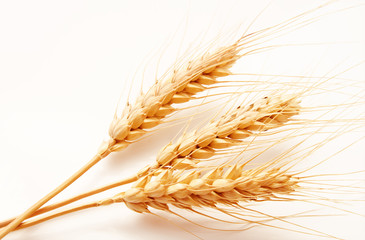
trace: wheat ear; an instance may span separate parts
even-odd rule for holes
[[[297,115],[300,111],[299,101],[296,95],[287,96],[278,94],[265,97],[247,106],[242,105],[231,111],[224,114],[221,118],[212,121],[201,130],[185,134],[174,144],[171,143],[162,148],[157,156],[156,163],[152,168],[164,167],[170,165],[176,169],[185,169],[194,168],[196,163],[199,163],[201,159],[205,159],[214,156],[217,150],[228,148],[242,144],[240,140],[267,130],[283,126],[292,116]]]
[[[240,56],[238,54],[238,42],[230,46],[222,48],[212,54],[206,54],[194,61],[189,62],[186,66],[174,70],[172,75],[154,84],[148,92],[139,96],[133,106],[127,106],[121,117],[115,116],[109,129],[109,134],[114,144],[110,151],[119,151],[125,148],[130,144],[146,134],[148,130],[160,124],[167,115],[179,110],[171,105],[175,104],[184,103],[190,101],[194,95],[205,90],[205,85],[210,85],[218,82],[216,78],[231,75],[229,69]]]
[[[238,209],[249,210],[239,204],[242,203],[282,200],[288,201],[295,192],[300,189],[301,179],[294,174],[291,174],[281,166],[271,169],[264,165],[248,170],[244,170],[245,164],[236,164],[227,168],[219,166],[208,172],[196,170],[190,171],[173,171],[169,169],[162,171],[155,176],[146,176],[138,180],[132,188],[100,203],[107,205],[116,202],[123,202],[130,209],[139,213],[151,213],[151,208],[171,213],[183,218],[185,218],[171,210],[169,206],[172,206],[200,214],[199,209],[209,208],[218,210],[230,216],[234,216],[222,208],[222,206],[235,207]],[[301,231],[296,231],[306,234],[325,237],[334,237],[325,233],[284,220],[282,218],[265,215],[276,219],[313,232],[311,233]],[[274,227],[276,226],[264,224],[259,221],[253,221],[247,220],[237,217],[239,219],[267,226]],[[220,220],[213,217],[213,219]],[[293,231],[297,230],[287,229]]]

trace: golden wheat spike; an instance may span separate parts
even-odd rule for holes
[[[120,151],[144,135],[148,129],[155,127],[161,123],[164,118],[179,109],[171,105],[175,104],[187,102],[196,94],[205,90],[205,85],[210,85],[218,82],[216,78],[227,76],[231,74],[229,68],[240,58],[238,44],[239,46],[240,40],[234,44],[220,49],[213,53],[207,53],[200,57],[191,61],[185,66],[173,71],[172,75],[155,83],[147,93],[139,96],[134,104],[125,111],[122,116],[114,118],[109,129],[109,134],[112,140],[112,144],[111,151]]]
[[[297,95],[292,95],[288,96],[276,94],[272,94],[253,103],[247,106],[242,105],[226,113],[221,118],[212,121],[200,130],[184,134],[175,144],[171,143],[162,148],[156,159],[157,164],[151,168],[170,165],[177,169],[185,169],[192,168],[202,159],[213,157],[216,149],[223,149],[233,147],[242,143],[240,140],[266,130],[280,127],[292,117],[300,112],[299,101]]]

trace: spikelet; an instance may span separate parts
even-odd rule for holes
[[[175,144],[169,144],[162,149],[156,158],[157,166],[164,166],[171,165],[176,169],[186,169],[194,167],[199,161],[199,159],[205,159],[214,156],[216,150],[228,148],[241,144],[240,140],[253,135],[258,132],[280,127],[300,111],[299,101],[296,96],[273,95],[260,99],[247,107],[239,106],[238,108],[223,115],[220,119],[212,121],[201,130],[183,135]]]

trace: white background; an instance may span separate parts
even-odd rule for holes
[[[108,127],[114,113],[119,98],[126,99],[134,73],[142,73],[145,66],[155,71],[159,55],[163,54],[158,73],[163,73],[176,57],[178,53],[172,49],[186,48],[190,43],[196,44],[214,39],[217,35],[235,30],[242,31],[267,5],[269,1],[78,1],[0,1],[0,219],[5,219],[20,213],[55,187],[85,163],[95,152],[102,140],[106,139]],[[364,7],[357,6],[365,1],[338,1],[326,9],[323,13],[354,6],[358,7],[325,16],[311,25],[294,31],[274,41],[283,44],[322,43],[316,45],[281,48],[251,61],[243,61],[235,70],[251,72],[279,72],[283,74],[301,74],[323,66],[321,75],[341,64],[353,65],[364,59],[365,22]],[[192,235],[164,220],[131,212],[123,204],[84,211],[58,218],[41,225],[9,234],[6,239],[12,240],[59,239],[195,239]],[[150,137],[120,153],[113,154],[103,161],[53,201],[115,181],[136,171],[147,163],[152,162],[157,151],[174,136],[179,129],[165,130],[158,136]],[[317,237],[262,227],[243,232],[218,232],[197,228],[173,218],[177,222],[205,239],[317,239]],[[304,225],[349,239],[361,239],[365,234],[363,229],[364,219],[353,214],[342,217],[321,217],[302,221]],[[273,0],[253,26],[255,30],[280,22],[319,5],[325,1],[277,1]],[[365,169],[363,148],[358,144],[342,155],[342,165],[329,165],[329,172],[341,169],[352,171]],[[350,78],[364,82],[364,73],[359,66]],[[137,74],[135,78],[132,93],[138,93],[141,76]],[[154,75],[146,71],[145,85],[153,81]],[[97,197],[112,196],[118,189]],[[342,141],[356,140],[351,137]],[[171,46],[165,53],[166,46]]]

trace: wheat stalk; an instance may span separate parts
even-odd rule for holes
[[[110,139],[102,144],[94,157],[86,164],[60,185],[28,209],[8,225],[0,231],[0,239],[7,235],[10,231],[17,227],[23,220],[30,216],[39,208],[70,185],[96,164],[111,153],[125,149],[128,145],[137,140],[142,136],[146,134],[147,130],[159,125],[165,117],[177,110],[171,105],[175,103],[182,103],[191,100],[193,95],[206,89],[204,85],[208,85],[216,83],[216,77],[226,76],[230,74],[229,69],[234,62],[244,55],[249,55],[261,51],[266,48],[251,49],[262,43],[253,44],[260,39],[260,35],[263,38],[305,24],[308,20],[298,21],[308,14],[327,5],[326,3],[316,8],[308,11],[295,17],[268,28],[245,35],[244,35],[231,45],[223,47],[212,53],[207,52],[199,58],[191,60],[180,68],[175,68],[170,76],[154,84],[150,90],[145,94],[141,94],[134,105],[127,105],[121,117],[115,116],[110,126],[109,131]],[[239,53],[246,45],[247,51],[245,54],[239,55]]]
[[[157,164],[151,165],[143,169],[136,175],[113,184],[108,185],[98,189],[77,196],[62,202],[45,207],[36,212],[32,216],[38,215],[63,206],[78,200],[109,189],[128,183],[135,181],[142,176],[150,173],[150,170],[154,170],[165,167],[172,163],[173,169],[185,168],[192,168],[194,165],[187,165],[185,161],[181,168],[177,163],[187,160],[196,162],[200,161],[198,157],[192,157],[192,153],[201,147],[199,139],[206,135],[207,131],[215,133],[213,140],[205,144],[210,149],[218,149],[229,148],[240,144],[238,140],[253,135],[258,135],[261,131],[276,128],[281,126],[288,121],[294,115],[298,114],[300,109],[298,97],[312,89],[312,87],[306,90],[302,90],[302,94],[283,95],[279,93],[273,94],[259,100],[245,107],[241,105],[235,109],[226,113],[217,120],[212,120],[207,126],[201,130],[185,135],[178,141],[173,149],[177,149],[179,151],[169,152],[176,156],[172,160],[161,163],[161,152],[167,154],[167,147],[163,148],[157,158]],[[180,146],[183,141],[187,143],[191,141],[190,145],[195,146],[187,155],[183,156],[178,153],[186,150]],[[10,220],[1,223],[1,226],[4,226],[10,222]],[[216,139],[219,139],[218,146]]]
[[[264,167],[260,167],[248,170],[243,170],[245,164],[237,165],[237,164],[227,168],[219,167],[206,173],[201,170],[195,170],[191,171],[166,169],[161,171],[153,176],[149,175],[141,178],[130,189],[111,198],[78,207],[55,215],[51,215],[52,217],[41,218],[42,222],[52,218],[72,212],[91,207],[107,205],[118,202],[124,202],[128,208],[140,213],[145,212],[149,213],[149,207],[161,210],[169,210],[168,205],[173,205],[180,208],[187,209],[194,207],[215,207],[218,203],[227,205],[241,202],[271,200],[276,199],[278,194],[289,194],[294,191],[298,186],[298,178],[286,173],[278,168],[268,170]],[[36,223],[32,221],[22,225],[18,228],[24,228],[41,222],[38,219]]]
[[[17,226],[25,219],[30,216],[39,208],[70,185],[92,167],[111,153],[123,150],[132,143],[135,142],[148,132],[148,130],[157,126],[162,123],[164,118],[179,109],[171,105],[188,102],[193,99],[194,95],[207,89],[206,85],[211,85],[218,82],[216,78],[227,76],[231,74],[229,68],[240,58],[245,55],[255,54],[255,50],[246,50],[247,52],[240,54],[244,47],[258,39],[260,35],[266,32],[271,32],[271,27],[260,31],[244,35],[232,44],[218,49],[212,53],[208,51],[201,56],[175,68],[170,75],[164,74],[165,78],[158,81],[145,93],[140,95],[132,106],[128,103],[121,116],[115,115],[113,120],[109,128],[109,133],[110,139],[102,143],[98,150],[96,155],[85,165],[59,186],[40,200],[0,231],[0,240]],[[273,26],[273,29],[280,28],[283,24],[286,28],[286,24],[283,23]],[[251,49],[254,46],[246,46]]]
[[[266,166],[262,166],[248,170],[244,170],[245,164],[236,164],[230,167],[224,167],[220,166],[208,172],[204,172],[200,170],[195,170],[191,171],[166,169],[161,171],[153,176],[146,176],[138,180],[132,188],[113,197],[83,205],[23,223],[17,229],[26,228],[63,215],[93,207],[106,206],[111,204],[123,202],[128,208],[136,212],[154,214],[150,210],[155,209],[179,215],[169,208],[172,206],[206,216],[208,216],[198,211],[201,209],[210,208],[219,210],[229,215],[239,218],[224,210],[221,206],[235,206],[239,208],[241,202],[247,203],[252,202],[270,201],[286,199],[293,193],[300,188],[301,178],[295,176],[295,174],[291,174],[279,167],[270,169]],[[329,236],[318,231],[292,223],[292,224],[317,233],[317,234],[293,230],[292,231],[319,236]],[[246,221],[272,227],[276,226],[266,224],[261,221]],[[282,221],[287,222],[281,218],[277,218]],[[221,220],[216,218],[210,217],[216,220]]]
[[[276,217],[241,206],[242,203],[282,200],[286,201],[295,200],[297,196],[302,196],[303,184],[310,183],[315,184],[317,180],[307,180],[323,175],[314,175],[302,176],[303,173],[318,165],[318,163],[302,171],[290,171],[293,166],[286,166],[294,161],[283,158],[282,153],[268,162],[252,169],[245,169],[250,159],[243,163],[237,163],[231,166],[224,164],[220,165],[209,171],[202,169],[183,170],[167,169],[161,169],[157,172],[143,177],[136,181],[132,187],[126,191],[109,198],[75,207],[22,223],[17,229],[26,228],[63,215],[89,208],[109,205],[123,202],[127,207],[136,212],[154,214],[151,210],[155,209],[165,211],[180,216],[169,208],[172,206],[186,210],[224,222],[226,221],[205,214],[199,211],[208,208],[215,209],[235,218],[251,223],[256,223],[264,226],[277,227],[262,222],[239,218],[239,211],[233,214],[226,210],[222,206],[232,207],[238,210],[246,210],[256,212],[265,216],[282,221],[315,232],[311,233],[289,229],[285,229],[291,231],[318,236],[333,237],[327,234],[287,221],[280,217]],[[332,137],[323,142],[313,144],[313,148],[317,150],[330,141],[348,131],[343,129],[334,133]],[[308,150],[295,160],[295,164],[308,157],[308,153],[312,154],[314,150]],[[290,148],[285,154],[288,159],[294,148]],[[338,152],[331,155],[330,157],[348,148],[343,146]],[[299,201],[307,201],[305,199],[299,199]],[[286,228],[276,227],[282,229]]]
[[[138,172],[137,174],[119,181],[88,192],[80,194],[69,199],[47,206],[36,211],[32,216],[35,216],[61,207],[92,195],[132,182],[161,168],[172,166],[173,169],[183,169],[194,168],[195,164],[206,158],[211,157],[216,154],[218,150],[242,145],[241,139],[254,135],[257,136],[262,135],[261,131],[277,128],[284,125],[293,116],[298,114],[301,108],[299,105],[299,97],[313,89],[313,86],[306,89],[302,89],[300,93],[286,95],[279,92],[274,93],[258,100],[251,104],[246,106],[242,104],[236,108],[223,114],[219,119],[211,120],[209,124],[202,129],[184,135],[174,144],[169,144],[160,151],[156,158],[156,163],[147,166]],[[12,219],[1,222],[0,226],[6,226]],[[185,144],[192,149],[186,153],[185,147],[181,147]],[[250,145],[255,144],[256,141],[247,143]],[[302,123],[296,122],[300,124],[308,124],[308,121]],[[167,157],[173,157],[169,161]],[[192,155],[197,151],[201,151],[196,154]],[[321,82],[315,84],[323,84]]]
[[[155,214],[150,210],[153,208],[179,215],[171,210],[170,206],[176,207],[204,215],[199,209],[212,208],[245,221],[272,227],[276,226],[266,224],[262,221],[253,221],[239,218],[236,214],[232,215],[229,211],[225,211],[221,206],[235,207],[239,210],[253,210],[241,206],[240,203],[282,200],[295,200],[296,194],[303,190],[302,183],[316,183],[307,179],[317,176],[298,176],[319,164],[312,166],[303,171],[297,172],[289,171],[293,166],[302,160],[307,159],[308,155],[319,149],[328,142],[348,131],[347,128],[356,122],[348,122],[346,126],[342,126],[334,132],[333,136],[322,142],[316,142],[312,145],[313,149],[308,148],[302,155],[290,160],[291,155],[296,155],[294,150],[297,146],[286,151],[284,155],[280,154],[266,163],[255,168],[246,170],[247,164],[250,160],[230,166],[223,164],[208,172],[204,169],[200,168],[188,170],[178,170],[171,168],[161,169],[141,178],[128,190],[113,197],[80,206],[23,223],[17,229],[29,227],[56,217],[88,208],[108,205],[119,202],[124,202],[127,207],[137,212]],[[318,236],[331,236],[312,229],[295,225],[316,233],[310,233],[287,229],[293,231]],[[263,214],[274,219],[286,221],[282,218]],[[317,135],[319,131],[312,131],[310,136]],[[296,107],[297,101],[295,97],[291,97]],[[220,220],[210,215],[212,219]],[[345,150],[346,146],[338,152]]]
[[[75,181],[93,166],[112,152],[118,151],[122,150],[145,134],[147,129],[153,128],[161,123],[163,118],[177,110],[170,105],[177,103],[182,103],[191,100],[193,95],[206,89],[203,85],[208,85],[216,83],[216,78],[229,75],[229,69],[232,65],[240,56],[238,54],[242,47],[241,42],[245,37],[241,37],[238,41],[231,45],[223,47],[212,53],[207,53],[196,60],[189,61],[186,66],[174,71],[171,76],[154,84],[150,90],[145,94],[141,94],[133,106],[128,105],[121,117],[115,117],[109,129],[110,140],[102,144],[97,153],[91,160],[73,175],[59,186],[36,203],[12,222],[0,231],[0,239],[1,239],[20,224],[25,219],[31,215],[43,205]]]
[[[289,120],[291,116],[298,114],[300,107],[297,95],[285,96],[278,94],[272,94],[251,104],[246,107],[242,104],[235,109],[224,114],[220,119],[211,121],[206,127],[198,131],[185,135],[174,145],[170,144],[162,148],[156,159],[156,164],[149,165],[133,176],[103,187],[48,206],[40,209],[30,216],[35,216],[53,210],[84,198],[134,181],[148,174],[152,171],[170,165],[175,169],[181,169],[194,168],[196,163],[202,159],[210,157],[214,155],[214,149],[221,149],[239,145],[242,143],[238,140],[252,135],[258,132],[279,127]],[[5,226],[10,223],[12,219],[1,222],[0,226]],[[190,151],[187,151],[187,144]]]
[[[195,94],[203,91],[206,89],[205,85],[210,85],[216,83],[216,78],[226,76],[230,74],[229,68],[242,56],[256,53],[264,50],[265,48],[255,48],[258,44],[251,44],[257,41],[271,34],[277,34],[281,32],[297,25],[305,24],[305,21],[297,23],[303,16],[310,13],[316,9],[312,9],[291,19],[287,22],[283,22],[268,28],[248,34],[244,35],[232,44],[218,49],[212,53],[208,52],[197,58],[191,60],[177,68],[175,68],[167,78],[156,82],[147,93],[139,95],[134,105],[127,104],[121,116],[115,116],[109,128],[109,133],[110,139],[102,144],[94,157],[86,164],[74,174],[55,189],[40,200],[0,231],[0,239],[1,239],[28,217],[47,202],[70,185],[96,164],[111,153],[122,150],[146,134],[148,130],[160,124],[165,117],[177,110],[171,104],[188,102]],[[239,53],[246,47],[246,51],[243,55]],[[326,5],[321,5],[318,9]]]
[[[185,102],[191,99],[193,95],[206,89],[205,85],[214,84],[216,77],[228,75],[229,71],[226,69],[240,57],[238,54],[239,49],[242,45],[235,43],[229,47],[233,47],[236,51],[233,60],[221,58],[221,56],[216,56],[211,58],[220,61],[211,61],[215,63],[210,66],[200,65],[196,69],[198,74],[194,75],[190,68],[191,64],[185,69],[187,78],[182,77],[178,75],[174,75],[166,81],[162,81],[155,84],[153,88],[137,100],[135,106],[128,105],[122,117],[115,117],[110,127],[109,135],[111,139],[102,145],[95,157],[92,160],[56,189],[38,202],[0,232],[0,238],[4,237],[7,233],[16,227],[19,223],[45,203],[68,186],[77,179],[89,169],[112,152],[123,150],[131,143],[137,140],[152,128],[156,126],[162,122],[164,118],[176,110],[171,104]],[[224,139],[224,141],[216,140],[217,136],[209,143],[211,148],[213,144],[221,144],[229,147],[235,144],[235,142]],[[186,156],[192,156],[197,152],[204,148],[208,149],[208,147],[197,146],[200,148],[196,148]],[[242,132],[236,132],[237,139],[241,139],[244,137],[238,137],[238,133],[242,136],[251,132],[246,129]],[[267,122],[263,121],[258,125],[256,130],[266,128]],[[177,168],[180,160],[171,163]],[[177,79],[183,79],[182,83],[178,83]],[[273,122],[277,119],[269,117]],[[164,83],[160,87],[158,83]],[[219,49],[218,54],[223,50]],[[164,87],[165,84],[171,86]],[[234,139],[233,134],[230,138]]]

